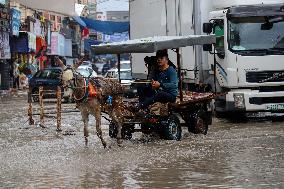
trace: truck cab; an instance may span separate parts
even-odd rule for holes
[[[216,100],[216,112],[273,112],[284,112],[284,32],[284,3],[282,0],[282,4],[270,4],[236,5],[210,12],[210,23],[212,27],[212,33],[217,36],[217,41],[214,47],[216,55],[215,62],[217,81],[217,85],[218,92],[224,92],[226,95]],[[208,27],[205,27],[206,33],[209,33]],[[214,61],[209,61],[213,68]],[[210,60],[214,60],[211,54]]]

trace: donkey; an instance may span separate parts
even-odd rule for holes
[[[101,78],[95,78],[93,79],[85,78],[75,71],[82,64],[83,60],[81,60],[77,63],[71,68],[67,68],[59,58],[57,61],[58,65],[62,67],[63,71],[62,78],[63,85],[70,87],[73,91],[73,95],[77,106],[81,113],[82,119],[84,123],[84,130],[85,144],[88,145],[88,123],[90,114],[94,116],[96,121],[96,131],[97,135],[100,139],[105,149],[107,145],[103,137],[102,133],[101,124],[101,115],[102,111],[106,112],[110,117],[113,123],[116,124],[118,132],[117,135],[117,142],[119,146],[122,144],[122,136],[121,132],[123,123],[123,110],[124,108],[122,96],[123,92],[123,88],[121,84],[117,81],[109,79]],[[96,94],[92,96],[88,95],[89,91],[88,92],[89,85],[92,85],[93,89],[95,88],[95,92]]]

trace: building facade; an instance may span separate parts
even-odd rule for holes
[[[107,11],[106,14],[106,19],[109,21],[121,22],[125,22],[129,21],[129,11]]]

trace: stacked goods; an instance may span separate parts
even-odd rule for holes
[[[196,102],[205,100],[209,100],[214,98],[214,94],[212,93],[200,93],[194,92],[187,91],[183,92],[183,101],[186,102]]]

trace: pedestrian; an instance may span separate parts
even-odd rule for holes
[[[20,86],[19,81],[19,74],[20,76],[19,68],[18,59],[15,59],[13,62],[13,88],[18,89],[19,89],[19,84]]]

